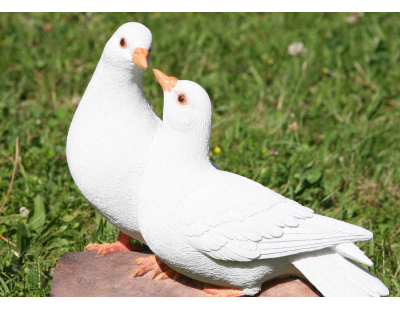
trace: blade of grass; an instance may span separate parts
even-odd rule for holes
[[[2,278],[1,276],[0,278],[0,283],[1,283],[4,290],[6,294],[10,294],[10,291],[8,287]]]
[[[6,203],[11,192],[17,168],[18,162],[19,148],[18,139],[20,138],[16,137],[15,148],[15,152],[14,167],[11,179],[7,193],[5,198],[0,208],[0,216]]]

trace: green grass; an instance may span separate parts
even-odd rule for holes
[[[354,24],[347,23],[347,13],[305,14],[131,14],[12,14],[0,13],[0,204],[5,199],[12,175],[16,136],[20,147],[18,167],[11,193],[0,217],[0,234],[14,243],[16,247],[0,239],[0,296],[49,296],[52,278],[56,261],[65,251],[81,251],[88,242],[110,242],[115,240],[118,231],[99,216],[79,192],[69,173],[65,156],[67,131],[76,107],[74,98],[82,96],[108,39],[120,24],[136,20],[146,25],[153,33],[151,69],[155,67],[170,75],[195,81],[208,91],[214,107],[211,153],[213,159],[221,168],[250,178],[320,213],[370,229],[374,234],[374,240],[358,244],[376,264],[370,269],[390,288],[391,296],[400,296],[400,68],[400,14],[365,14]],[[156,113],[162,117],[162,90],[149,69],[144,75],[145,92]],[[288,45],[297,41],[303,42],[308,52],[303,56],[288,55]],[[23,205],[31,212],[28,219],[21,215],[19,210]],[[220,153],[213,151],[218,145]]]

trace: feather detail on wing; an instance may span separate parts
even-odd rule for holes
[[[313,251],[341,244],[371,239],[372,233],[360,227],[330,218],[314,214],[312,210],[284,197],[257,183],[242,177],[225,172],[218,171],[219,175],[202,188],[186,198],[181,205],[183,210],[190,207],[190,211],[184,217],[186,224],[183,228],[183,232],[190,244],[199,251],[215,259],[233,261],[248,261],[280,257]],[[339,246],[338,252],[343,251]],[[358,254],[353,250],[354,255]]]

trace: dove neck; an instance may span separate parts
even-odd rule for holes
[[[113,65],[108,63],[101,58],[97,67],[93,79],[97,82],[93,84],[98,86],[96,91],[103,92],[111,95],[113,92],[117,92],[113,95],[118,97],[122,96],[126,96],[140,98],[145,98],[142,82],[142,72],[136,67],[122,67]],[[146,103],[144,99],[145,105]]]
[[[196,132],[193,128],[188,131],[180,131],[170,127],[168,122],[164,122],[163,125],[162,135],[158,149],[160,156],[162,156],[164,164],[167,163],[174,169],[178,168],[183,169],[206,170],[212,167],[209,157],[209,151],[210,131],[205,128],[197,130],[201,132]]]

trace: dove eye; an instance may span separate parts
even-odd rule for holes
[[[127,44],[125,38],[121,38],[120,41],[120,43],[119,43],[122,48],[126,48],[127,46]]]
[[[185,95],[181,94],[178,95],[178,100],[181,105],[185,105],[186,103],[186,99]]]

